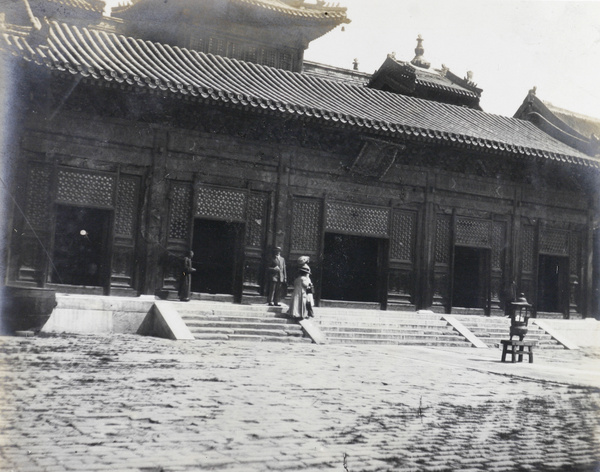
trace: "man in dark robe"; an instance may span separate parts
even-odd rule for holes
[[[282,250],[279,246],[273,249],[273,256],[269,262],[267,278],[268,286],[268,306],[280,306],[281,289],[286,286],[287,280],[286,265],[285,260],[281,255]]]

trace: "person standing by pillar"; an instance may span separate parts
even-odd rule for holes
[[[180,284],[178,293],[180,301],[189,301],[191,293],[191,279],[192,273],[196,271],[192,265],[193,252],[189,251],[183,259],[183,265],[181,274],[180,279]]]
[[[273,250],[273,256],[269,262],[268,271],[268,306],[280,306],[281,288],[287,285],[287,277],[285,260],[281,255],[282,249],[276,246]]]

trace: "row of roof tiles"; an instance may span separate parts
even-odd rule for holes
[[[269,110],[274,113],[309,117],[350,127],[362,128],[400,137],[416,137],[436,141],[446,141],[467,146],[544,158],[600,168],[600,161],[569,147],[545,134],[529,122],[470,109],[376,90],[361,86],[273,68],[171,46],[51,21],[47,43],[33,47],[26,38],[4,32],[0,44],[0,48],[26,60],[57,70],[105,81],[159,90],[204,101],[234,104],[243,108]]]
[[[345,23],[349,22],[346,15],[346,8],[340,7],[334,7],[329,5],[307,4],[300,7],[292,6],[281,0],[228,0],[234,3],[256,7],[266,10],[270,10],[288,16],[320,20],[335,21]],[[149,1],[147,0],[130,0],[132,2],[113,8],[113,12],[118,14],[138,5]]]

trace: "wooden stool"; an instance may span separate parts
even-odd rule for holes
[[[536,341],[507,340],[506,340],[501,340],[503,347],[501,362],[505,362],[507,353],[511,353],[511,362],[514,363],[517,361],[517,355],[518,357],[518,362],[522,362],[523,358],[523,354],[529,356],[529,363],[533,363],[533,347],[537,344]],[[529,348],[526,352],[525,348]]]

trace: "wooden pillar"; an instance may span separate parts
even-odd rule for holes
[[[436,226],[436,214],[434,205],[435,181],[435,175],[428,172],[424,194],[424,202],[423,215],[419,229],[420,235],[418,240],[421,241],[418,245],[418,271],[419,275],[417,291],[416,309],[425,309],[431,307],[433,298],[434,286],[434,259]]]
[[[508,263],[507,272],[508,276],[506,282],[505,290],[509,290],[513,280],[517,287],[521,287],[521,269],[522,248],[520,244],[521,218],[522,212],[522,191],[521,187],[516,187],[514,193],[513,208],[513,212],[511,224],[511,229],[508,244],[508,249],[509,253],[507,259]],[[506,301],[508,306],[509,300]],[[517,292],[516,296],[520,295]]]
[[[146,187],[144,198],[144,203],[141,209],[143,213],[143,225],[145,247],[144,270],[142,292],[146,294],[154,294],[162,285],[163,266],[166,260],[166,231],[168,215],[168,192],[166,163],[167,157],[168,131],[157,127],[154,131],[154,142],[152,152],[152,165],[147,176]]]
[[[583,243],[582,253],[583,273],[583,288],[580,292],[583,297],[581,310],[584,317],[593,316],[595,311],[593,306],[595,298],[594,293],[597,289],[594,285],[594,264],[598,256],[594,257],[594,243],[595,229],[598,207],[597,202],[593,202],[592,207],[588,213],[588,217],[587,226]]]
[[[289,235],[285,233],[289,231],[287,212],[289,196],[290,178],[290,157],[282,153],[279,157],[279,162],[277,178],[277,185],[275,193],[274,212],[274,227],[272,245],[282,247],[284,254],[289,254],[289,248],[284,247],[285,242],[289,240]]]

